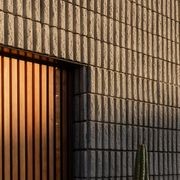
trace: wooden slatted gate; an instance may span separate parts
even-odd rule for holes
[[[64,142],[65,145],[67,138],[67,129],[61,132],[63,125],[65,129],[67,124],[63,124],[62,118],[66,118],[66,115],[62,115],[61,111],[65,111],[65,108],[62,104],[62,100],[61,95],[66,96],[66,77],[59,67],[22,60],[8,57],[1,55],[0,58],[0,180],[53,180],[68,179],[66,172],[67,162],[66,156],[67,154],[67,146],[61,147]],[[62,166],[63,162],[63,160],[66,167]],[[64,100],[65,106],[67,105]],[[65,154],[62,154],[63,150]]]

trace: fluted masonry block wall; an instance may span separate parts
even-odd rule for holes
[[[180,0],[174,0],[32,0],[0,0],[0,43],[6,45],[50,55],[89,65],[75,71],[75,85],[74,102],[75,106],[74,133],[74,172],[73,176],[75,180],[86,179],[97,180],[132,179],[135,154],[138,144],[145,143],[148,147],[150,166],[150,179],[154,180],[158,179],[180,179]]]

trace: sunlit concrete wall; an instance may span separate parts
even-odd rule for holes
[[[107,180],[112,179],[132,179],[134,159],[138,144],[145,143],[148,147],[151,179],[180,179],[180,173],[180,54],[180,0],[174,0],[65,0],[0,0],[0,43],[11,46],[33,51],[87,64],[88,66],[76,71],[75,75],[76,83],[74,98],[75,102],[75,118],[74,127],[75,131],[74,148],[74,179],[102,179]]]

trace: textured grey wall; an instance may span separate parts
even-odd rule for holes
[[[75,141],[74,151],[75,159],[75,168],[74,179],[122,179],[132,179],[132,167],[134,162],[135,152],[139,143],[147,143],[150,159],[150,169],[151,179],[180,179],[180,102],[179,98],[180,92],[180,39],[179,35],[180,29],[180,0],[78,0],[11,0],[0,0],[0,43],[34,51],[88,64],[90,66],[77,70],[75,78],[77,80],[75,96]]]

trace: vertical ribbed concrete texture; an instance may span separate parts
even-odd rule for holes
[[[73,125],[75,130],[74,147],[73,173],[74,180],[98,179],[109,180],[121,180],[132,179],[134,160],[138,144],[143,143],[147,145],[149,154],[150,180],[165,180],[180,179],[180,34],[180,0],[174,0],[54,0],[0,0],[0,43],[6,45],[50,55],[89,65],[75,71],[75,90],[74,97],[75,117]]]

